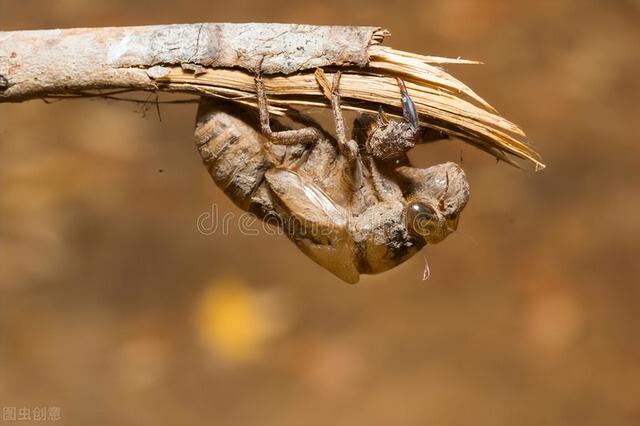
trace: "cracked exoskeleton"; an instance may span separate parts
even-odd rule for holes
[[[421,169],[412,167],[406,155],[418,132],[417,118],[410,99],[403,100],[404,121],[370,121],[366,131],[356,130],[351,140],[346,139],[338,92],[339,74],[332,84],[332,107],[336,124],[336,139],[325,132],[309,118],[297,119],[308,127],[301,129],[271,129],[261,78],[256,80],[261,122],[256,122],[255,115],[241,106],[202,98],[199,108],[195,134],[198,148],[213,180],[242,209],[253,213],[266,222],[279,224],[298,247],[313,260],[346,282],[356,283],[360,274],[373,274],[388,270],[406,261],[425,245],[439,242],[456,229],[459,216],[469,199],[469,189],[463,170],[452,162]],[[394,140],[406,148],[393,150]],[[393,155],[377,155],[392,151]]]

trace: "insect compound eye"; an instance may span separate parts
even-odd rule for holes
[[[415,202],[408,205],[406,212],[407,225],[410,230],[424,237],[428,238],[433,236],[437,229],[439,221],[438,215],[432,207],[419,202]]]

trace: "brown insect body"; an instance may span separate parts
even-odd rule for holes
[[[200,105],[196,130],[196,141],[203,160],[216,184],[241,208],[271,223],[277,221],[301,250],[316,262],[348,283],[358,282],[360,272],[368,274],[383,272],[404,262],[428,243],[438,242],[455,229],[459,213],[467,202],[469,192],[463,172],[456,164],[448,163],[425,169],[412,168],[404,154],[389,160],[374,160],[371,156],[365,157],[363,179],[358,189],[354,187],[348,160],[340,153],[337,141],[327,134],[310,145],[273,145],[260,133],[254,116],[236,105],[203,100]],[[367,151],[367,141],[379,126],[370,120],[369,131],[359,134],[357,142],[362,151]],[[422,206],[426,211],[417,211],[414,206]]]

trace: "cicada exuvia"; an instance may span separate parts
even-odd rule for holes
[[[197,145],[204,162],[216,184],[241,208],[271,222],[276,218],[291,240],[310,258],[346,282],[356,283],[360,274],[374,274],[388,270],[404,262],[428,244],[438,243],[457,228],[459,216],[469,199],[469,188],[463,171],[456,163],[445,163],[426,168],[412,168],[406,153],[422,137],[415,108],[402,81],[398,81],[403,108],[403,121],[387,120],[381,112],[378,116],[362,115],[356,118],[352,140],[346,138],[338,91],[340,74],[336,72],[331,87],[330,99],[336,128],[336,138],[308,117],[296,117],[306,128],[272,130],[269,118],[267,99],[261,77],[255,78],[260,120],[239,105],[203,98],[199,107],[196,130]]]

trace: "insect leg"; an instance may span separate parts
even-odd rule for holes
[[[357,143],[354,141],[348,141],[346,137],[344,118],[342,113],[340,104],[341,100],[339,92],[339,84],[341,76],[341,72],[339,71],[334,74],[331,92],[331,101],[337,138],[342,154],[352,162],[357,156]]]
[[[259,73],[255,78],[255,82],[261,128],[262,133],[272,142],[276,144],[292,145],[299,144],[311,143],[316,141],[322,137],[320,131],[312,127],[308,127],[292,130],[272,131],[270,124],[270,119],[268,109],[268,102],[262,77]]]
[[[344,118],[341,109],[340,103],[339,84],[341,76],[341,72],[337,71],[334,75],[332,83],[331,94],[331,102],[335,125],[338,144],[341,152],[347,159],[350,165],[352,174],[353,181],[355,188],[361,188],[363,179],[362,162],[359,155],[358,146],[357,142],[352,139],[347,141],[344,122]]]
[[[375,161],[371,156],[367,156],[368,168],[370,175],[370,179],[378,199],[381,201],[392,201],[401,199],[402,195],[400,190],[396,187],[388,184],[388,179],[384,177]]]

